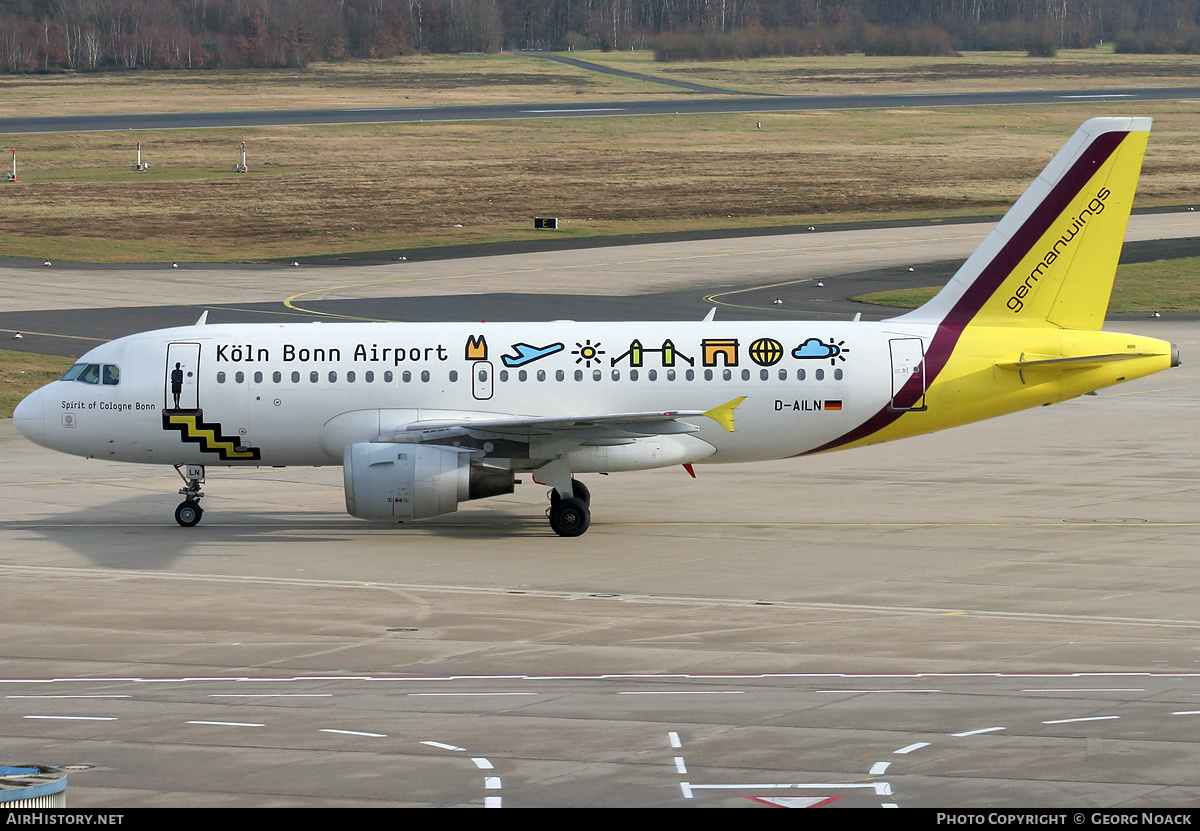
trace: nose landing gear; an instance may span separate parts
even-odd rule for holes
[[[184,501],[179,504],[175,511],[175,520],[181,527],[193,527],[199,523],[203,515],[203,511],[198,502],[203,496],[200,486],[204,481],[204,465],[174,465],[175,469],[185,483],[185,487],[179,490],[180,494],[184,496]]]

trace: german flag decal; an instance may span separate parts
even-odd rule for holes
[[[824,405],[824,411],[842,411],[842,400],[825,400]]]

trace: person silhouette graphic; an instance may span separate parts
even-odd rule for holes
[[[171,389],[174,405],[174,409],[180,409],[180,400],[184,377],[184,373],[181,367],[181,363],[177,362],[174,369],[170,372]]]

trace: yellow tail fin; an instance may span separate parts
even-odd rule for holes
[[[911,321],[965,326],[972,323],[990,326],[1055,326],[1066,329],[1099,329],[1103,325],[1151,125],[1150,118],[1096,118],[1085,122],[946,286],[932,301],[902,318]]]

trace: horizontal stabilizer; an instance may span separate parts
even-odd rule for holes
[[[1159,353],[1147,352],[1129,352],[1127,353],[1114,353],[1072,357],[1028,358],[1024,355],[1018,361],[995,364],[1000,368],[1021,371],[1041,368],[1054,369],[1063,369],[1086,368],[1110,362],[1155,356]]]

